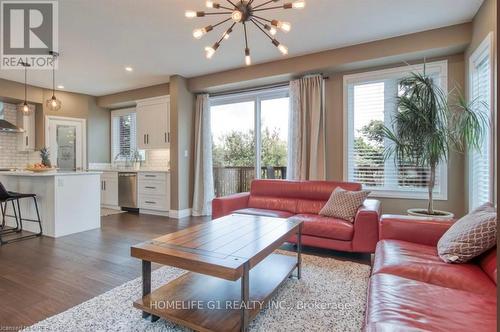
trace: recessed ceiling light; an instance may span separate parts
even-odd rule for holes
[[[125,67],[125,70],[129,72],[132,72],[133,70],[133,68],[129,66]]]
[[[58,85],[57,88],[60,89],[64,89],[65,88],[64,85]]]

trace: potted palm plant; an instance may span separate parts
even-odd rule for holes
[[[392,143],[385,149],[384,154],[386,158],[394,155],[398,167],[404,165],[413,165],[420,168],[428,169],[429,175],[427,180],[428,200],[427,209],[409,209],[408,214],[413,215],[453,218],[453,213],[434,209],[433,193],[436,182],[436,173],[439,164],[448,160],[449,154],[452,149],[462,153],[467,149],[479,149],[483,140],[485,128],[488,124],[487,118],[481,108],[487,106],[477,101],[467,102],[457,88],[453,89],[451,94],[446,93],[436,85],[432,77],[427,75],[423,73],[413,73],[400,81],[401,92],[397,99],[398,111],[393,119],[392,128],[384,126],[382,135]],[[456,101],[452,104],[448,101],[452,99]]]

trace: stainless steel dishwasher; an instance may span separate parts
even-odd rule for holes
[[[118,196],[119,206],[123,208],[137,208],[137,173],[129,172],[118,172]]]

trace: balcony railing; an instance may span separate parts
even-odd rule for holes
[[[255,167],[213,167],[215,193],[216,197],[221,197],[237,193],[249,191],[251,182],[255,177]],[[276,166],[278,167],[270,166],[261,168],[261,179],[286,179],[286,167]]]

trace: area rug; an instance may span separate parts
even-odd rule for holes
[[[301,279],[290,278],[278,289],[271,302],[278,305],[266,308],[250,323],[249,331],[361,331],[364,317],[368,280],[370,272],[369,266],[352,262],[307,255],[303,255],[303,270]],[[190,330],[161,319],[155,323],[142,319],[141,312],[132,306],[132,302],[141,296],[141,279],[137,278],[55,316],[51,317],[28,328],[23,331],[70,331],[74,332],[87,331],[167,331],[175,332]],[[156,288],[185,273],[185,271],[169,267],[163,267],[152,272],[152,287]],[[285,254],[294,254],[287,251]]]
[[[124,213],[127,211],[123,211],[111,209],[105,208],[101,208],[101,217],[103,217],[118,214]]]

